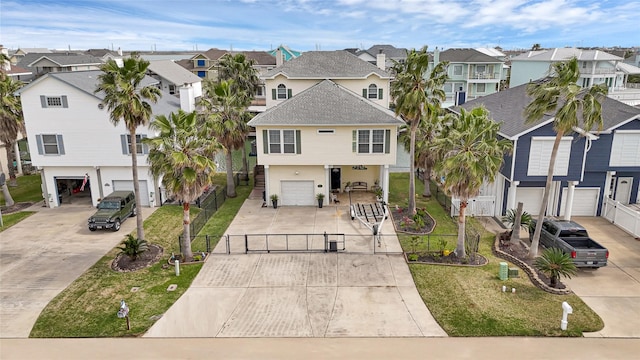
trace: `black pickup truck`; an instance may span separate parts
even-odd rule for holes
[[[609,251],[604,247],[589,237],[586,229],[577,223],[572,221],[560,220],[544,219],[540,239],[540,243],[544,248],[555,247],[561,249],[563,252],[570,255],[574,264],[578,267],[583,268],[599,268],[607,265]],[[533,220],[530,230],[530,239],[533,237],[536,221]]]

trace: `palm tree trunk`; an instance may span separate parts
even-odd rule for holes
[[[423,180],[424,188],[422,196],[424,197],[431,198],[430,181],[432,170],[432,166],[428,165],[426,161],[425,164],[425,171],[423,176]]]
[[[466,212],[467,203],[466,199],[461,199],[460,203],[460,207],[458,221],[458,234],[456,250],[455,251],[456,255],[459,259],[466,258],[465,242],[466,220],[465,216]]]
[[[553,178],[553,174],[558,148],[564,133],[563,131],[557,130],[556,138],[555,138],[550,160],[549,166],[542,203],[541,206],[536,223],[536,226],[532,240],[530,250],[528,256],[532,259],[537,257],[540,237],[543,222],[549,198],[551,185]]]
[[[233,166],[232,151],[229,149],[227,149],[225,154],[226,158],[226,164],[227,170],[226,168],[227,186],[227,197],[233,198],[237,196],[235,188],[235,185],[233,177]]]
[[[134,129],[130,129],[131,147],[130,151],[132,164],[133,185],[136,203],[136,218],[137,236],[139,240],[144,240],[143,218],[142,215],[141,199],[139,187],[139,181],[137,163],[137,144],[135,131],[135,127]]]
[[[15,203],[9,191],[7,184],[7,182],[5,182],[2,186],[2,191],[4,196],[5,202],[5,206],[9,207],[10,206],[14,205]]]
[[[513,226],[512,231],[510,242],[512,245],[516,245],[519,243],[520,239],[520,233],[522,217],[523,207],[523,203],[519,202],[517,206],[516,214]]]
[[[243,143],[242,150],[242,163],[243,167],[242,172],[248,176],[249,173],[248,168],[249,168],[247,156],[246,146]]]
[[[187,201],[183,201],[183,235],[180,241],[180,247],[183,257],[183,261],[191,261],[193,258],[193,253],[191,247],[190,224],[190,203]]]
[[[419,118],[413,121],[411,125],[410,134],[410,170],[409,185],[408,208],[408,212],[412,215],[416,213],[415,192],[415,142],[417,127]]]
[[[13,166],[13,162],[15,157],[15,142],[10,142],[12,143],[5,144],[5,148],[6,152],[8,168],[8,177],[7,181],[8,185],[13,187],[17,186],[17,181],[15,171]]]

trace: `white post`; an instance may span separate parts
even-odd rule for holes
[[[14,145],[14,149],[16,160],[16,164],[18,176],[23,174],[23,170],[21,160],[20,151],[18,141],[16,141]],[[9,151],[8,149],[5,150]]]
[[[383,188],[383,201],[388,204],[389,190],[389,165],[385,163],[383,170],[383,180],[382,184]]]
[[[564,220],[568,221],[571,220],[571,219],[573,200],[575,192],[575,186],[577,185],[577,181],[569,181],[568,184],[568,189],[567,196],[565,200],[566,202],[565,207]]]
[[[565,331],[567,329],[568,321],[568,314],[572,314],[573,309],[572,308],[566,301],[562,303],[562,305],[563,313],[561,323],[561,330]]]
[[[331,203],[331,179],[330,177],[331,173],[331,169],[329,165],[324,165],[325,177],[325,183],[324,187],[323,192],[325,195],[326,203],[329,204]]]
[[[265,191],[265,197],[264,201],[268,203],[271,195],[270,193],[269,170],[269,165],[264,165],[264,171]]]
[[[513,181],[510,186],[508,190],[508,203],[507,210],[510,209],[515,209],[516,205],[516,200],[517,186],[519,185],[519,181]]]
[[[176,276],[179,276],[180,274],[180,264],[179,260],[176,259],[174,262],[175,266],[175,270]]]

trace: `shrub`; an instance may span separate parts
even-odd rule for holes
[[[118,247],[121,251],[133,261],[135,261],[141,254],[145,252],[149,249],[148,242],[145,240],[141,240],[137,238],[130,234],[128,234],[124,240],[120,243],[124,246]]]
[[[561,276],[571,278],[571,275],[576,275],[577,271],[576,267],[569,255],[564,253],[561,249],[555,248],[549,248],[544,250],[540,257],[536,258],[534,265],[536,269],[537,269],[546,275],[550,278],[550,286],[554,288],[557,286],[557,281]]]
[[[512,229],[514,228],[516,218],[516,214],[517,210],[515,209],[509,209],[506,215],[502,217],[502,221],[506,224]],[[524,229],[527,230],[531,224],[532,218],[530,214],[524,211],[523,210],[521,217],[521,222],[520,226]]]

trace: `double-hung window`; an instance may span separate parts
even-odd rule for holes
[[[270,154],[293,154],[300,153],[299,144],[299,131],[293,130],[268,130],[266,138],[267,144],[266,148]]]
[[[146,138],[146,135],[142,134],[136,134],[136,154],[147,154],[148,150],[147,145],[142,143],[142,139]],[[128,134],[124,135],[121,135],[121,142],[123,154],[127,155],[131,155],[131,136]]]
[[[378,89],[376,85],[374,84],[370,84],[368,88],[368,99],[377,99],[378,97]]]
[[[56,134],[37,134],[36,139],[38,153],[42,155],[65,155],[63,140],[62,135]]]
[[[389,141],[389,137],[390,133],[388,130],[380,129],[372,129],[370,130],[357,130],[357,153],[362,154],[369,154],[388,153]]]

